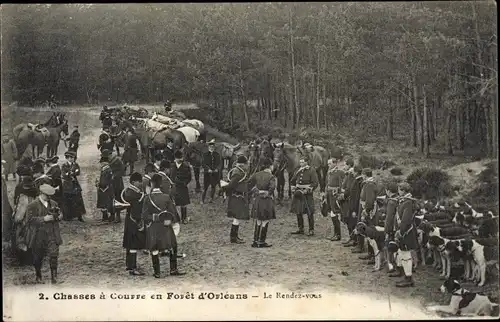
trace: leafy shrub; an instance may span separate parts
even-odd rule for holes
[[[358,159],[358,162],[360,166],[364,168],[379,169],[386,169],[390,167],[395,165],[395,163],[390,160],[381,160],[374,156],[369,156],[365,154],[361,154]]]
[[[390,172],[392,175],[399,176],[403,174],[403,173],[402,169],[398,167],[395,167],[391,169]]]
[[[498,166],[498,162],[494,161],[486,165],[486,169],[479,173],[478,178],[479,185],[474,189],[466,196],[467,200],[473,201],[473,206],[477,208],[482,208],[490,210],[498,209],[498,201],[497,197],[498,191],[498,175],[497,170]]]
[[[450,176],[444,171],[439,169],[425,168],[420,168],[413,171],[406,180],[411,185],[413,196],[417,198],[424,198],[424,199],[448,197],[453,195],[453,190],[450,183]]]

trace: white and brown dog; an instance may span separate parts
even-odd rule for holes
[[[468,271],[465,277],[478,283],[477,286],[483,286],[486,281],[486,272],[488,263],[498,263],[498,239],[494,238],[487,238],[483,239],[468,239],[452,242],[446,247],[451,250],[455,249],[464,255],[464,258],[468,259],[466,265],[468,266]],[[487,255],[492,258],[496,257],[497,260],[487,261]]]
[[[485,295],[470,292],[462,288],[457,280],[449,279],[439,288],[442,293],[447,293],[452,295],[449,305],[443,306],[429,306],[426,308],[430,311],[439,312],[456,315],[467,316],[498,316],[498,304],[493,302]]]
[[[358,222],[353,233],[365,236],[369,244],[373,248],[375,262],[373,272],[380,271],[383,267],[384,255],[383,251],[385,239],[385,234],[383,228],[384,227],[370,226],[363,222]]]
[[[426,245],[428,249],[433,249],[437,250],[439,254],[439,258],[441,259],[441,272],[440,276],[443,277],[449,278],[451,274],[451,263],[450,252],[446,250],[446,246],[450,241],[449,239],[439,236],[431,236],[428,241],[427,245]]]

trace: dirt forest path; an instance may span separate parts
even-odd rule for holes
[[[188,225],[182,225],[179,237],[180,252],[186,253],[187,257],[179,261],[179,267],[188,274],[180,278],[168,277],[168,258],[161,258],[162,272],[167,273],[163,279],[154,279],[150,257],[141,253],[138,257],[138,265],[146,272],[146,276],[132,277],[125,270],[125,255],[122,245],[123,219],[121,224],[100,224],[100,213],[96,208],[96,189],[94,184],[99,172],[99,155],[96,145],[100,129],[97,111],[81,110],[68,112],[71,132],[73,125],[78,124],[82,135],[78,160],[83,174],[78,178],[83,189],[86,212],[84,224],[77,221],[61,222],[63,243],[60,249],[60,279],[64,282],[63,286],[124,288],[159,289],[175,285],[181,288],[194,289],[202,285],[206,288],[211,286],[215,289],[239,287],[244,288],[277,286],[293,291],[323,290],[330,292],[348,292],[369,294],[380,298],[391,297],[410,300],[417,305],[435,301],[442,301],[446,298],[438,292],[440,281],[437,273],[428,268],[418,269],[415,275],[416,287],[408,289],[398,289],[384,271],[372,273],[372,267],[368,266],[347,248],[326,239],[331,233],[331,221],[316,214],[316,237],[294,237],[289,233],[296,229],[296,218],[288,213],[289,200],[285,200],[285,205],[277,208],[277,219],[271,222],[267,241],[274,246],[267,249],[255,249],[250,247],[253,234],[253,221],[242,223],[240,233],[246,244],[236,245],[229,243],[230,220],[225,215],[226,206],[219,197],[213,204],[200,205],[200,195],[194,192],[194,181],[190,185],[192,204],[187,208],[192,220]],[[4,268],[4,283],[6,287],[17,285],[30,285],[34,280],[33,267],[12,267],[7,264]],[[49,276],[48,264],[44,264],[44,276]],[[12,192],[15,185],[11,180],[7,185]],[[141,160],[136,169],[142,169],[145,162]],[[61,144],[59,155],[63,154],[65,147]],[[124,182],[128,185],[128,176]],[[347,232],[343,227],[343,236]]]

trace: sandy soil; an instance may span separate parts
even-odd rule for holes
[[[192,204],[187,209],[193,221],[182,226],[179,238],[180,251],[186,253],[188,257],[179,261],[179,268],[187,272],[187,276],[174,280],[179,287],[197,285],[216,285],[222,287],[255,287],[278,284],[287,289],[298,291],[321,289],[328,291],[365,293],[379,297],[390,295],[419,305],[431,302],[448,303],[449,297],[439,293],[438,288],[442,282],[436,272],[430,267],[419,268],[414,276],[417,286],[407,289],[398,289],[384,271],[372,273],[372,267],[367,265],[348,249],[326,239],[331,233],[331,221],[316,214],[316,237],[295,237],[288,234],[296,228],[296,218],[288,213],[289,201],[283,206],[278,208],[277,219],[271,222],[267,241],[274,246],[268,249],[255,249],[250,247],[253,231],[253,221],[245,222],[240,229],[241,235],[248,243],[241,245],[229,244],[230,220],[226,217],[225,206],[220,199],[212,204],[200,205],[200,195],[194,192],[194,181],[191,186]],[[152,275],[152,267],[150,257],[141,253],[137,262],[147,275],[140,277],[131,277],[125,270],[125,255],[122,245],[123,224],[103,224],[99,223],[100,213],[95,209],[96,199],[95,180],[98,174],[98,151],[96,146],[100,125],[96,109],[66,110],[71,127],[78,123],[82,136],[78,161],[83,171],[79,179],[83,189],[87,212],[84,224],[77,221],[61,223],[64,244],[60,249],[60,278],[66,286],[110,287],[115,288],[130,287],[167,286],[172,283],[172,278],[155,279]],[[30,284],[35,280],[33,267],[14,267],[7,260],[4,265],[4,284],[6,288],[17,285]],[[48,119],[50,111],[18,110],[14,113],[2,115],[2,124]],[[162,272],[168,271],[168,258],[161,258]],[[491,282],[481,290],[487,293],[496,287]],[[11,179],[7,186],[12,194],[15,183]],[[44,268],[44,276],[49,277],[48,262]],[[464,284],[471,291],[478,290],[474,285]],[[65,147],[61,144],[59,155],[63,154]],[[143,168],[143,160],[137,168]],[[347,234],[344,226],[343,235]]]

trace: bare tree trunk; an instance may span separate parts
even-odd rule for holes
[[[428,157],[430,156],[429,132],[428,108],[427,103],[427,98],[425,88],[425,86],[422,86],[423,102],[423,122],[424,150],[425,156]]]
[[[393,123],[394,119],[393,102],[392,96],[389,96],[389,103],[388,101],[389,112],[387,120],[387,133],[389,141],[394,139],[394,134]]]
[[[294,43],[293,31],[293,27],[292,10],[290,6],[289,10],[289,14],[290,36],[290,44],[291,66],[291,88],[293,97],[291,106],[293,106],[295,111],[294,120],[293,122],[294,124],[293,128],[298,127],[299,123],[300,116],[300,112],[297,99],[297,83],[295,69]]]
[[[247,95],[243,77],[242,60],[240,60],[240,87],[241,97],[243,101],[242,105],[244,114],[245,127],[247,131],[250,129],[249,123],[249,119],[247,101]]]
[[[436,138],[435,135],[435,115],[436,105],[435,100],[431,100],[431,102],[429,108],[429,123],[428,121],[429,127],[429,144],[433,144],[431,143],[434,142]]]
[[[450,108],[447,108],[446,111],[446,143],[448,155],[453,155],[453,148],[452,129],[452,117]]]
[[[424,151],[423,128],[419,106],[418,86],[416,82],[416,79],[414,77],[413,81],[414,99],[415,113],[416,117],[417,133],[417,145],[419,150],[423,155]]]
[[[411,101],[413,95],[412,94],[412,88],[410,85],[408,88],[408,105],[410,109],[411,117],[411,125],[412,129],[411,138],[411,144],[413,147],[417,147],[417,130],[416,109],[416,101],[415,103]]]

